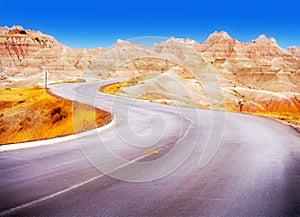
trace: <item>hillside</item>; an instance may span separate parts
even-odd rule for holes
[[[299,123],[300,103],[300,61],[297,57],[297,48],[284,49],[279,46],[274,38],[268,38],[264,35],[257,36],[259,37],[247,43],[243,43],[231,38],[226,32],[213,32],[205,42],[201,44],[193,40],[172,38],[159,44],[155,44],[151,49],[125,42],[116,44],[93,60],[89,67],[102,63],[101,58],[114,59],[118,64],[109,66],[110,70],[105,70],[111,74],[105,74],[105,77],[135,77],[119,88],[115,94],[134,98],[138,97],[156,102],[171,103],[188,106],[196,106],[202,108],[213,108],[271,116],[287,119],[294,123]],[[138,49],[138,55],[125,55],[128,49],[132,51]],[[113,55],[123,50],[123,56]],[[100,73],[96,76],[104,76]],[[104,70],[96,70],[100,72]]]
[[[149,48],[125,41],[119,40],[112,46],[108,48],[82,49],[72,49],[60,43],[50,36],[31,30],[25,30],[19,26],[9,27],[0,28],[0,77],[2,87],[9,86],[15,87],[33,86],[43,81],[43,71],[48,70],[50,82],[73,80],[82,76],[94,79],[116,77],[131,79],[125,84],[118,84],[118,88],[113,87],[115,94],[134,98],[138,97],[148,99],[155,102],[179,103],[186,106],[193,106],[204,108],[225,109],[229,111],[235,111],[277,116],[294,117],[300,112],[300,62],[299,55],[300,47],[290,47],[286,49],[280,47],[274,38],[269,38],[262,34],[249,42],[242,42],[232,38],[225,31],[212,33],[207,40],[201,43],[191,39],[170,38]]]
[[[112,118],[111,113],[85,105],[60,98],[49,93],[46,89],[34,88],[23,88],[12,90],[0,90],[0,145],[11,143],[15,143],[31,141],[58,137],[76,133],[102,126],[109,123]]]
[[[73,79],[79,77],[88,64],[91,59],[102,52],[103,48],[85,49],[72,49],[60,43],[53,37],[37,31],[29,30],[25,30],[20,26],[13,26],[12,28],[4,27],[0,27],[0,79],[2,87],[7,86],[17,87],[32,86],[43,81],[44,71],[49,71],[49,81],[54,82]]]

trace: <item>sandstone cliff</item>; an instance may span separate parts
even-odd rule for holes
[[[150,48],[120,40],[110,48],[80,49],[72,49],[60,43],[50,36],[31,30],[25,30],[19,26],[0,28],[0,73],[1,85],[6,84],[23,86],[37,84],[43,80],[43,71],[48,70],[50,81],[69,80],[83,75],[95,78],[122,77],[133,78],[125,87],[121,88],[118,94],[134,97],[138,94],[143,94],[159,101],[173,99],[187,105],[195,105],[199,107],[208,108],[214,105],[231,111],[296,113],[300,113],[300,49],[296,47],[284,49],[279,46],[274,38],[267,38],[264,34],[251,41],[244,43],[232,38],[225,31],[212,33],[205,42],[201,44],[191,39],[185,39],[171,38]],[[184,91],[178,91],[178,87],[174,89],[176,83],[181,85]],[[187,97],[185,90],[189,92],[191,97]],[[219,89],[218,93],[214,94],[213,91]],[[150,96],[147,92],[151,92]]]
[[[32,85],[37,83],[43,80],[43,71],[48,70],[49,72],[49,79],[53,81],[65,80],[72,79],[81,75],[82,71],[87,67],[89,61],[97,55],[101,53],[103,49],[99,48],[91,49],[72,49],[60,43],[50,36],[31,30],[25,30],[20,26],[13,26],[12,28],[4,27],[0,27],[0,79],[2,84],[15,84],[19,82],[21,86]]]
[[[300,47],[292,46],[293,47],[288,47],[288,49],[287,50],[293,55],[297,58],[300,59]]]
[[[296,82],[294,82],[295,74],[300,72],[300,61],[292,54],[286,50],[279,47],[274,38],[268,38],[264,35],[260,35],[258,38],[247,43],[243,43],[231,38],[227,33],[222,33],[215,32],[202,44],[198,44],[195,48],[204,57],[214,70],[217,73],[219,73],[231,80],[247,86],[255,86],[260,89],[264,89],[274,91],[292,91],[299,90],[297,86],[295,86]],[[287,80],[294,85],[287,85],[282,82]],[[267,84],[262,82],[264,80],[269,82]]]
[[[103,76],[100,72],[106,72],[104,77],[130,77],[137,76],[120,89],[118,94],[132,97],[143,96],[157,102],[168,102],[172,99],[188,106],[193,105],[210,109],[212,101],[219,108],[225,108],[230,111],[259,112],[300,113],[300,62],[297,56],[297,48],[284,49],[279,46],[274,38],[267,38],[264,34],[249,42],[244,43],[232,38],[225,32],[213,32],[203,44],[190,39],[181,39],[173,38],[155,45],[151,48],[131,44],[127,42],[120,42],[98,56],[89,66],[92,73],[94,65],[102,65],[102,69],[107,67],[105,71],[95,68],[99,76]],[[211,93],[213,88],[221,88],[224,99],[218,94]],[[183,89],[189,91],[191,97],[187,97],[185,91],[178,91],[178,87],[175,83],[182,85]],[[191,71],[194,63],[199,63],[197,70]],[[106,64],[104,60],[109,60],[111,64]],[[216,76],[217,82],[212,77]]]

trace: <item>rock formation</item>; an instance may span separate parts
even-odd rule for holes
[[[288,47],[287,50],[293,55],[297,58],[300,59],[300,47],[292,46],[290,47]]]
[[[12,84],[21,81],[21,86],[35,84],[43,80],[43,71],[48,70],[49,72],[49,79],[53,81],[72,79],[81,75],[82,71],[86,68],[89,62],[92,58],[101,53],[103,49],[99,48],[91,49],[72,49],[60,43],[50,36],[31,30],[25,30],[20,26],[13,26],[12,28],[4,27],[0,27],[0,79],[2,84]]]
[[[50,36],[31,30],[25,30],[19,26],[0,28],[0,76],[1,84],[18,84],[22,86],[33,85],[43,80],[43,71],[48,70],[52,81],[67,80],[83,75],[95,78],[122,77],[139,77],[133,82],[129,82],[127,86],[120,89],[119,94],[134,97],[141,91],[150,91],[155,100],[167,100],[163,96],[173,97],[184,104],[191,105],[190,99],[194,99],[197,106],[207,108],[214,104],[231,111],[264,112],[290,112],[295,113],[300,112],[300,47],[291,47],[284,49],[279,46],[274,38],[267,38],[264,34],[249,42],[245,43],[232,38],[225,31],[212,33],[205,42],[201,44],[191,39],[179,39],[173,37],[150,48],[120,40],[110,48],[80,49],[72,49],[60,43]],[[171,93],[175,81],[191,93],[191,97],[179,96],[182,91]],[[215,88],[220,88],[223,97],[218,94],[207,94]],[[157,90],[158,94],[152,94]]]
[[[207,94],[208,88],[219,86],[222,90],[224,98],[222,102],[218,99],[216,100],[219,107],[232,111],[261,112],[300,112],[300,62],[298,58],[297,48],[284,49],[279,46],[274,38],[268,38],[264,35],[260,35],[257,39],[244,43],[231,38],[226,32],[213,32],[203,44],[190,39],[183,39],[171,38],[166,41],[156,44],[151,48],[146,48],[139,45],[134,45],[127,42],[120,42],[98,56],[89,66],[92,72],[93,66],[101,64],[106,70],[96,70],[100,76],[99,72],[106,72],[105,77],[127,77],[138,76],[138,82],[128,82],[132,85],[121,88],[119,94],[131,97],[135,97],[143,92],[144,96],[148,90],[154,97],[153,101],[169,100],[171,95],[176,102],[179,98],[183,104],[190,105],[190,99],[195,99],[198,106],[208,108],[212,100]],[[170,84],[174,79],[190,91],[191,97],[182,96],[171,93],[172,89]],[[203,62],[198,71],[190,71],[193,62],[198,63]],[[219,83],[206,79],[215,75]],[[155,72],[159,74],[149,76],[143,75]],[[111,64],[106,64],[104,60],[109,60]],[[157,90],[157,94],[152,93]],[[163,81],[164,85],[160,86]],[[165,100],[162,96],[166,96]]]

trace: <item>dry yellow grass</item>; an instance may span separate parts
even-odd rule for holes
[[[112,118],[111,114],[108,112],[75,102],[69,101],[51,94],[46,89],[34,88],[22,88],[24,89],[6,90],[0,90],[0,144],[16,143],[57,137],[72,134],[104,125],[110,122]]]
[[[125,85],[125,82],[118,82],[114,83],[102,86],[103,87],[100,87],[99,91],[107,94],[112,94],[112,95],[116,94],[119,90],[119,89]]]
[[[194,79],[196,78],[192,75],[182,75],[182,78],[187,79]]]
[[[266,117],[274,118],[291,124],[296,125],[300,125],[300,117],[299,113],[286,112],[282,113],[278,112],[268,112],[270,113],[264,112],[266,113],[259,112],[255,112],[251,114],[254,114]]]
[[[143,80],[143,77],[132,77],[131,79],[120,82],[117,82],[102,86],[99,89],[99,91],[107,94],[111,94],[114,95],[120,91],[120,88],[125,87],[132,86],[136,85],[139,81]]]

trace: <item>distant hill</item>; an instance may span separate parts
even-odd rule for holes
[[[20,86],[31,86],[43,81],[43,70],[49,70],[49,80],[53,82],[73,79],[81,76],[96,78],[123,77],[134,78],[125,86],[120,88],[118,94],[130,97],[136,97],[144,94],[153,101],[167,101],[172,98],[186,105],[194,104],[198,107],[209,108],[213,99],[215,105],[221,108],[225,108],[230,111],[285,113],[294,115],[300,113],[300,48],[296,47],[282,48],[277,44],[275,38],[268,38],[262,34],[252,41],[245,43],[231,38],[225,31],[212,33],[205,42],[201,44],[191,39],[181,39],[172,37],[167,40],[148,48],[125,41],[119,40],[112,46],[108,48],[82,49],[72,49],[58,42],[52,37],[33,30],[25,30],[20,26],[13,26],[12,28],[4,27],[0,28],[0,77],[1,85]],[[219,86],[222,92],[212,96],[207,93],[207,87],[212,89]],[[180,86],[184,87],[192,97],[187,97],[185,92],[175,90]],[[216,80],[212,82],[210,78],[215,76]]]
[[[30,86],[42,81],[43,79],[43,71],[48,70],[49,72],[49,80],[51,81],[68,80],[80,76],[82,72],[87,66],[91,59],[102,52],[103,48],[87,49],[72,49],[60,43],[53,37],[37,31],[29,30],[25,30],[20,26],[13,26],[12,28],[4,27],[0,27],[0,80],[2,85]]]
[[[298,57],[298,48],[294,47],[286,49],[280,47],[274,38],[268,38],[264,35],[260,35],[257,39],[244,43],[231,38],[226,32],[213,32],[205,42],[201,44],[191,39],[185,39],[171,38],[166,41],[156,44],[151,48],[146,48],[140,45],[134,45],[124,41],[120,41],[113,46],[107,49],[93,60],[85,71],[86,75],[104,77],[135,77],[123,85],[116,94],[129,97],[146,99],[156,102],[170,103],[170,99],[177,102],[177,105],[195,106],[210,109],[213,101],[215,108],[254,113],[273,113],[284,119],[287,116],[292,116],[294,120],[300,121],[298,117],[300,112],[300,61]],[[222,89],[217,93],[208,93],[218,86]],[[210,80],[215,76],[217,80]]]

